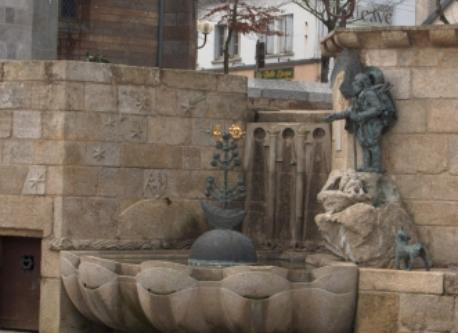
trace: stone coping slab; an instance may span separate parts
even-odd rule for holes
[[[359,270],[359,291],[378,291],[391,292],[414,293],[442,295],[444,292],[444,272],[436,271],[432,271],[428,272],[424,271],[408,271],[383,269],[361,268]]]
[[[104,84],[133,85],[149,86],[153,87],[163,85],[167,87],[182,89],[189,89],[205,91],[216,91],[222,93],[234,93],[247,94],[247,78],[241,76],[220,74],[191,70],[163,69],[152,67],[140,67],[115,64],[110,64],[78,61],[58,60],[49,61],[35,60],[0,60],[0,81],[42,81],[46,82],[65,81]]]
[[[330,34],[322,40],[321,45],[323,55],[333,56],[337,54],[342,50],[346,48],[353,49],[378,49],[395,48],[424,47],[458,47],[458,24],[451,25],[431,26],[399,27],[393,27],[389,28],[383,27],[359,28],[338,29]]]

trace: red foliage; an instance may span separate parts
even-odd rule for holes
[[[268,34],[272,35],[281,34],[277,31],[268,30],[270,22],[273,22],[280,12],[279,8],[273,7],[265,7],[250,5],[243,1],[237,0],[229,0],[222,4],[217,6],[210,11],[205,17],[207,18],[216,16],[220,17],[220,24],[225,25],[231,30],[237,33],[246,34],[251,33]]]

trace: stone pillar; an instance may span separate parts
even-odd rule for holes
[[[57,16],[58,0],[3,0],[0,5],[0,29],[2,33],[0,37],[0,58],[7,59],[54,59],[56,55],[57,29]]]

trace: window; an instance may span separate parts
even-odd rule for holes
[[[284,15],[279,18],[278,23],[278,30],[281,34],[278,38],[278,54],[287,54],[292,53],[293,49],[293,15]]]
[[[266,44],[266,55],[274,55],[291,54],[293,51],[293,14],[280,16],[273,22],[269,25],[267,34],[261,38]],[[274,31],[280,34],[270,35],[268,31]]]
[[[224,50],[225,42],[227,37],[228,31],[227,27],[224,25],[217,25],[215,29],[215,59],[219,59],[223,58],[224,54]],[[233,33],[229,46],[229,53],[231,57],[239,55],[239,36],[237,33]]]

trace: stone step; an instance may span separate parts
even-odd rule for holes
[[[312,123],[319,123],[323,122],[323,118],[333,112],[332,110],[283,110],[275,111],[265,110],[261,110],[256,112],[256,122],[289,122]]]

